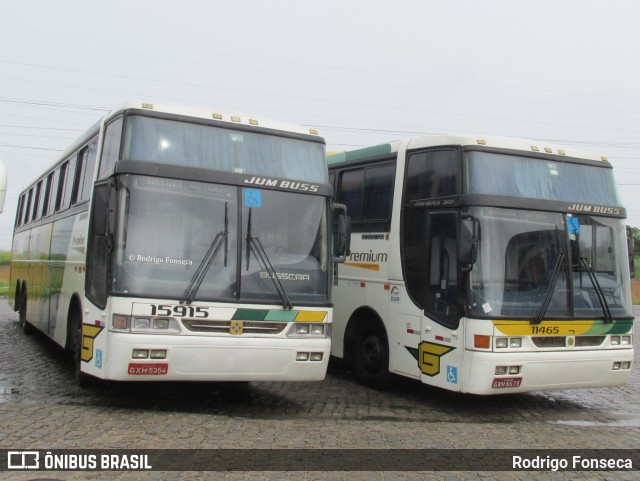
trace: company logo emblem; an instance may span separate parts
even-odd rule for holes
[[[423,342],[419,344],[418,359],[418,364],[423,374],[434,377],[439,374],[441,369],[441,358],[448,353],[455,349],[454,347],[428,342]]]
[[[241,321],[231,321],[229,332],[233,335],[241,335],[243,332],[243,322]]]
[[[39,451],[8,451],[7,456],[7,469],[26,470],[36,470],[40,468],[39,455]]]

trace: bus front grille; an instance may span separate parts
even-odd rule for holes
[[[536,347],[543,348],[581,347],[596,347],[602,345],[605,340],[605,336],[576,336],[574,342],[575,342],[574,346],[567,346],[567,337],[561,336],[533,336],[532,340]]]
[[[184,325],[189,331],[207,333],[236,334],[264,334],[275,335],[281,333],[287,326],[287,322],[271,322],[235,321],[218,321],[190,319],[182,319]]]

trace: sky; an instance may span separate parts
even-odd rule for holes
[[[0,249],[9,249],[19,192],[52,164],[67,146],[109,110],[129,101],[183,104],[291,122],[319,129],[330,151],[346,150],[427,134],[460,133],[522,137],[567,148],[576,148],[607,156],[612,164],[630,226],[640,227],[640,30],[640,3],[635,0],[372,0],[365,1],[249,0],[124,0],[94,1],[0,0],[0,158],[7,168],[8,184],[4,211],[0,216]]]

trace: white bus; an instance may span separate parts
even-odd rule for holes
[[[339,285],[334,290],[333,355],[345,360],[363,384],[378,388],[388,387],[395,373],[445,389],[467,393],[486,394],[622,385],[629,381],[634,354],[632,339],[633,313],[624,219],[627,213],[620,203],[611,165],[605,158],[517,139],[458,136],[433,136],[389,143],[327,157],[337,201],[346,204],[352,224],[351,254],[339,268]]]
[[[328,363],[332,314],[330,299],[332,265],[331,238],[333,207],[325,157],[325,142],[314,129],[209,111],[142,103],[126,105],[109,113],[68,148],[61,158],[21,193],[15,225],[9,299],[25,332],[36,328],[75,354],[77,379],[81,385],[92,377],[111,380],[224,381],[280,380],[323,380]]]

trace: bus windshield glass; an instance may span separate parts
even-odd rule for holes
[[[208,125],[133,115],[127,118],[123,149],[122,159],[173,165],[271,177],[281,177],[285,175],[289,178],[304,181],[319,183],[328,183],[328,176],[324,154],[324,143],[273,135],[216,127]]]
[[[620,202],[613,176],[613,171],[604,161],[602,166],[572,163],[479,151],[469,151],[465,153],[468,192],[472,193],[497,195],[594,204],[609,206],[619,206]]]
[[[477,262],[470,273],[470,317],[535,318],[548,295],[549,303],[543,318],[607,318],[606,309],[615,317],[631,317],[630,286],[626,265],[625,225],[621,219],[580,215],[484,207],[471,209],[480,221],[480,237]],[[560,271],[553,283],[554,270]]]
[[[133,175],[119,177],[113,293],[139,297],[178,298],[189,301],[239,301],[281,303],[281,298],[275,286],[273,277],[277,277],[291,303],[323,304],[328,300],[328,254],[325,247],[327,235],[326,198],[295,193],[240,188],[233,186]],[[247,245],[248,210],[252,212],[251,237],[259,239],[271,267],[262,265]]]

